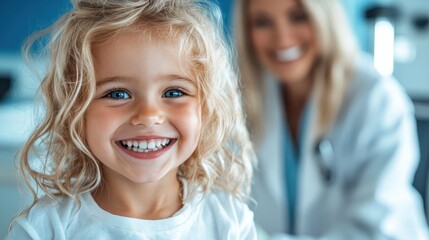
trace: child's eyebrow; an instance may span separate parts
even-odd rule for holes
[[[96,87],[99,88],[110,83],[123,82],[121,81],[133,79],[129,77],[119,76],[114,76],[112,77],[107,77],[100,80],[96,82]],[[195,83],[195,81],[187,77],[175,74],[170,74],[166,75],[162,75],[157,78],[164,81],[182,81],[182,80],[190,83],[194,85]]]
[[[110,77],[104,78],[99,81],[97,81],[96,86],[98,88],[99,88],[110,83],[120,82],[122,78],[123,79],[127,79],[125,77],[121,77],[115,76],[114,77]]]
[[[173,74],[170,74],[166,75],[161,75],[159,79],[161,79],[165,81],[182,80],[189,82],[193,84],[195,83],[195,81],[190,79],[191,78],[189,78],[181,75]]]

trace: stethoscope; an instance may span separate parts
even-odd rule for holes
[[[334,152],[333,145],[331,140],[327,138],[321,138],[320,140],[316,142],[314,151],[316,158],[316,162],[320,171],[322,177],[327,184],[331,184],[334,179],[335,175],[333,169],[334,156]]]

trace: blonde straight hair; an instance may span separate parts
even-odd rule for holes
[[[93,59],[91,49],[94,44],[102,43],[122,31],[140,31],[144,34],[153,34],[155,39],[164,38],[179,42],[183,62],[192,72],[197,82],[198,94],[202,110],[202,130],[197,148],[190,158],[179,167],[179,174],[189,182],[190,190],[186,200],[200,190],[205,193],[217,189],[225,190],[240,199],[246,199],[249,193],[252,169],[255,159],[243,115],[239,82],[234,61],[234,51],[224,37],[220,11],[217,6],[207,1],[181,0],[75,0],[73,9],[57,21],[53,26],[29,39],[25,46],[24,52],[30,57],[32,47],[39,37],[49,34],[50,40],[48,44],[50,55],[50,62],[48,70],[41,83],[41,91],[44,97],[46,114],[23,148],[20,161],[20,171],[33,192],[34,198],[33,205],[39,201],[37,193],[38,188],[50,197],[55,199],[59,196],[67,196],[78,200],[81,193],[94,191],[102,182],[102,175],[100,163],[91,152],[86,141],[84,119],[86,111],[94,96],[96,84]],[[34,167],[32,152],[36,152],[42,168],[38,169]]]
[[[296,0],[301,3],[309,16],[311,22],[315,28],[319,53],[318,58],[313,67],[313,77],[315,81],[315,92],[318,104],[316,132],[316,138],[324,135],[329,129],[335,120],[339,110],[346,90],[347,82],[353,73],[353,66],[358,55],[359,50],[354,36],[349,25],[344,11],[339,0]],[[256,141],[260,140],[261,135],[267,126],[263,122],[261,114],[264,103],[262,76],[263,68],[259,63],[252,48],[249,30],[250,28],[247,13],[249,0],[236,0],[234,26],[236,44],[238,53],[238,63],[242,80],[245,110],[248,116],[248,125],[253,138]]]

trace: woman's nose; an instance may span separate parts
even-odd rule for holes
[[[159,104],[153,102],[145,101],[139,101],[135,106],[133,115],[130,121],[131,125],[142,125],[146,127],[149,127],[154,125],[158,125],[162,124],[165,120],[165,116]]]
[[[295,39],[294,41],[293,29],[287,23],[282,22],[278,23],[277,23],[274,29],[274,31],[273,38],[277,47],[289,47],[294,44]]]

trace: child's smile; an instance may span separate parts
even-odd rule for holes
[[[165,139],[160,139],[134,140],[122,140],[121,143],[123,147],[131,151],[138,152],[150,152],[160,150],[166,147],[167,147],[170,142],[170,139],[164,138]]]
[[[177,139],[164,138],[160,137],[154,137],[152,138],[139,138],[123,140],[117,142],[123,149],[126,153],[136,158],[147,160],[152,159],[160,155],[166,151]]]

